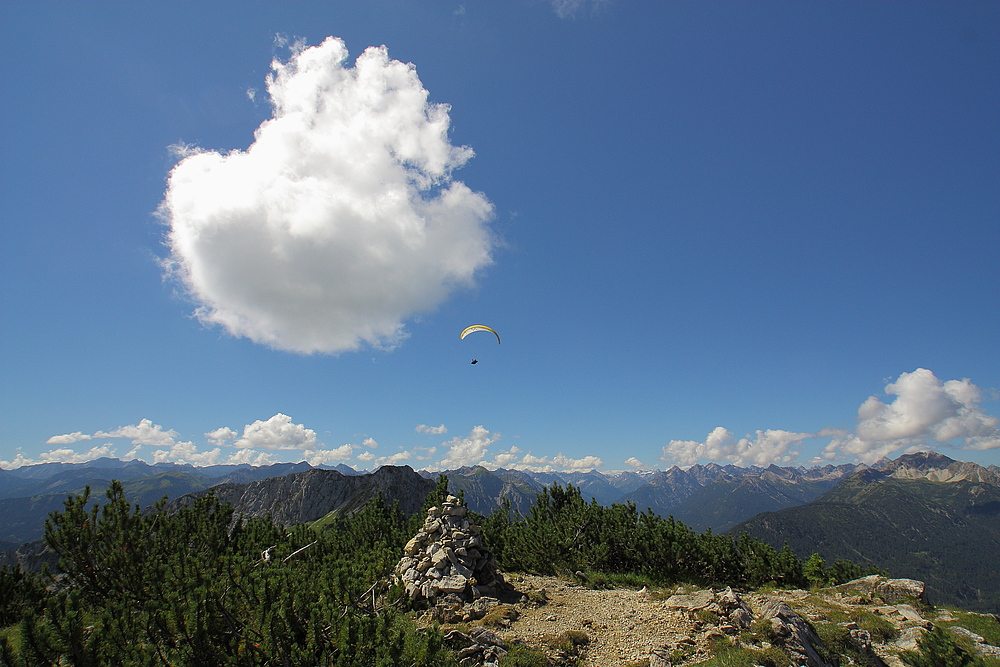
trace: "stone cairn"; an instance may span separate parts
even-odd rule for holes
[[[508,586],[497,569],[494,557],[482,543],[480,526],[468,521],[466,507],[454,496],[449,495],[441,507],[431,507],[422,528],[405,546],[404,553],[395,570],[396,581],[402,584],[413,603],[425,600],[433,605],[440,598],[459,599],[463,602],[495,597]]]

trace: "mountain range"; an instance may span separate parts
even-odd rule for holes
[[[700,531],[709,528],[720,532],[762,511],[771,511],[809,502],[833,486],[839,479],[857,469],[854,465],[808,469],[800,468],[719,466],[715,463],[683,469],[676,466],[666,471],[603,473],[599,471],[547,472],[497,469],[492,471],[480,466],[445,471],[453,492],[463,490],[470,509],[486,515],[509,500],[513,512],[527,513],[537,494],[546,486],[573,484],[586,497],[606,506],[619,502],[634,502],[641,511],[648,509],[663,516],[671,515]],[[50,512],[61,510],[67,495],[80,493],[90,485],[94,499],[99,499],[114,478],[122,482],[129,500],[145,508],[166,496],[171,499],[231,484],[245,484],[328,467],[314,468],[305,462],[275,464],[267,466],[234,465],[198,466],[170,463],[149,464],[138,460],[125,461],[105,457],[84,463],[43,463],[0,472],[0,552],[42,537],[44,520]],[[345,476],[365,476],[343,464],[331,469]],[[435,480],[442,473],[421,471],[422,476]]]
[[[817,552],[829,562],[838,558],[887,568],[892,575],[924,581],[934,604],[949,604],[976,611],[1000,613],[1000,469],[956,461],[936,453],[906,454],[855,472],[810,503],[760,514],[733,527],[731,533],[745,532],[778,548],[787,543],[801,558]]]
[[[491,471],[480,466],[444,471],[452,491],[463,490],[470,509],[488,515],[505,500],[510,500],[512,510],[525,514],[538,493],[546,486],[571,484],[580,489],[583,497],[607,506],[616,503],[634,503],[640,511],[650,510],[664,517],[671,516],[701,532],[708,528],[721,532],[759,513],[808,503],[833,487],[843,478],[859,469],[858,465],[825,466],[811,469],[771,466],[766,468],[711,464],[695,465],[685,470],[675,466],[665,471],[641,473],[625,472],[610,474],[592,470],[588,472],[536,472],[500,469]],[[421,473],[435,478],[439,473]]]
[[[1000,613],[1000,468],[956,461],[936,453],[907,454],[869,466],[851,464],[810,468],[721,466],[714,463],[647,473],[537,472],[469,467],[446,471],[451,492],[462,492],[471,510],[487,515],[509,500],[512,512],[526,514],[544,486],[573,484],[585,497],[601,504],[634,503],[639,510],[670,516],[700,531],[747,533],[780,549],[786,543],[803,559],[816,552],[829,562],[838,559],[879,565],[895,576],[924,580],[935,603]],[[284,525],[315,521],[358,508],[379,493],[409,514],[417,510],[441,473],[386,466],[373,473],[361,473],[343,465],[335,469],[314,468],[305,462],[264,466],[195,466],[101,459],[83,464],[44,464],[0,472],[0,541],[0,551],[10,551],[5,562],[23,562],[41,549],[40,545],[13,552],[20,544],[40,540],[46,515],[61,508],[68,494],[81,493],[88,484],[96,500],[115,478],[121,481],[131,502],[145,507],[168,495],[176,505],[187,503],[210,489],[244,516],[269,515]]]

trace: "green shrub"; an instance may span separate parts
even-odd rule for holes
[[[516,609],[508,605],[499,605],[488,612],[481,620],[481,624],[486,627],[496,628],[501,627],[505,627],[518,618],[518,613]]]
[[[720,618],[718,614],[712,611],[705,609],[700,609],[695,612],[695,619],[703,623],[713,625],[718,624]]]
[[[967,612],[956,610],[951,610],[956,617],[955,621],[942,622],[939,624],[945,627],[959,626],[971,631],[982,636],[987,643],[996,646],[1000,646],[1000,624],[994,616]]]
[[[983,663],[972,654],[956,642],[947,629],[936,626],[923,635],[918,644],[919,651],[907,651],[900,654],[900,658],[908,665],[912,667],[968,667]]]
[[[499,662],[499,667],[547,667],[549,663],[546,655],[542,652],[528,647],[522,644],[514,644],[510,648],[507,654]]]
[[[301,665],[380,665],[384,664],[455,665],[455,659],[436,630],[418,631],[410,620],[396,612],[387,580],[409,535],[409,520],[379,497],[352,515],[332,518],[322,532],[304,525],[286,529],[266,519],[252,519],[232,525],[232,509],[211,495],[200,497],[187,507],[168,513],[162,503],[148,513],[126,502],[121,484],[113,482],[102,507],[89,503],[89,491],[66,501],[64,511],[54,513],[46,525],[46,543],[60,555],[60,568],[65,572],[64,589],[47,595],[40,609],[26,608],[20,624],[20,662],[27,664],[208,664],[221,666],[268,664]],[[0,651],[12,650],[6,641]]]
[[[884,643],[895,640],[899,635],[898,629],[889,621],[883,617],[864,609],[854,609],[850,614],[851,620],[855,621],[860,629],[864,630],[870,633],[873,639]]]

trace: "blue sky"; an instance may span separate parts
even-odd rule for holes
[[[1000,298],[1000,5],[993,3],[603,2],[289,2],[149,3],[6,2],[0,9],[3,95],[0,278],[0,467],[109,455],[201,463],[305,460],[365,468],[393,462],[437,469],[465,464],[562,469],[651,469],[711,460],[749,465],[860,462],[931,447],[957,459],[1000,464]],[[465,325],[494,326],[503,344],[484,332],[458,340]]]

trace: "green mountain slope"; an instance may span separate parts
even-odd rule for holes
[[[86,485],[91,487],[92,502],[103,502],[105,492],[111,484],[110,479],[91,478],[59,485],[59,491],[39,494],[26,498],[0,499],[0,541],[17,545],[41,539],[44,532],[44,523],[50,512],[61,511],[68,496],[82,494]],[[151,476],[125,480],[121,483],[131,501],[145,507],[152,505],[165,496],[175,497],[205,489],[211,484],[207,478],[184,472],[167,472]]]
[[[926,582],[931,601],[936,604],[950,604],[977,611],[1000,612],[1000,486],[964,479],[948,482],[932,481],[926,478],[895,478],[876,470],[868,470],[851,476],[812,503],[759,515],[734,527],[732,533],[744,532],[778,547],[786,543],[802,558],[816,551],[827,560],[844,559],[875,564],[888,569],[892,576],[912,578]]]
[[[833,486],[835,480],[814,481],[802,479],[784,479],[773,474],[766,472],[759,475],[745,475],[740,477],[720,476],[711,483],[699,489],[675,506],[672,511],[674,518],[685,523],[700,532],[710,527],[715,531],[721,532],[760,513],[774,511],[807,503],[815,499]]]

